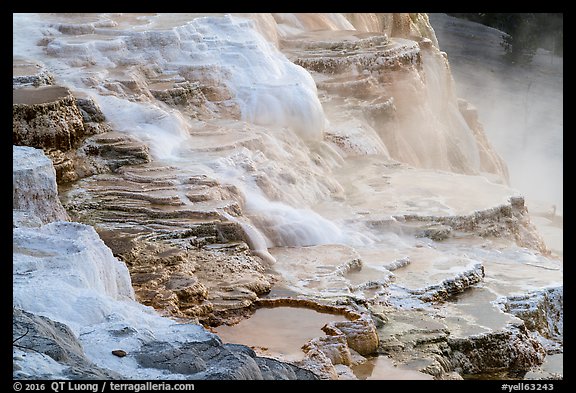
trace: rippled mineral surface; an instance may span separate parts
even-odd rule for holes
[[[483,115],[452,73],[449,23],[436,35],[436,23],[450,21],[445,15],[410,14],[14,14],[13,67],[14,378],[30,379],[58,378],[251,379],[561,379],[563,375],[563,205],[519,187],[517,160],[512,168],[491,142],[491,129],[482,127]],[[52,338],[38,341],[28,336],[29,331]],[[556,99],[563,94],[552,86],[546,91]]]

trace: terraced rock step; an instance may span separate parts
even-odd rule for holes
[[[110,127],[105,121],[105,117],[93,99],[81,93],[73,93],[66,87],[52,84],[52,80],[42,84],[36,80],[36,74],[29,75],[38,65],[25,65],[19,68],[25,81],[14,78],[13,85],[13,144],[42,148],[52,161],[56,172],[56,179],[59,184],[68,183],[91,174],[109,171],[128,163],[139,163],[149,161],[147,148],[137,141],[131,147],[118,145],[117,149],[123,151],[123,157],[117,157],[117,162],[111,161],[109,165],[90,155],[98,155],[99,151],[94,145],[86,146],[84,141],[92,135],[110,131]],[[124,137],[125,141],[132,138]],[[43,69],[40,68],[40,77]]]
[[[106,222],[115,214],[121,216],[126,214],[130,215],[149,228],[169,226],[176,230],[190,229],[189,225],[198,224],[205,220],[227,221],[223,213],[238,215],[240,207],[228,190],[217,187],[218,183],[194,177],[185,173],[176,173],[173,168],[160,165],[147,164],[138,166],[120,168],[116,173],[96,175],[79,181],[77,185],[82,191],[71,191],[62,195],[65,204],[69,209],[78,211],[81,216],[86,206],[97,205],[99,209],[91,213],[95,218],[101,216]],[[194,202],[188,199],[187,195],[193,195]]]
[[[227,319],[234,320],[240,317],[259,296],[269,291],[274,278],[266,274],[259,258],[253,256],[247,244],[250,240],[242,225],[241,208],[233,188],[225,188],[217,181],[206,176],[180,170],[158,163],[124,166],[113,173],[95,175],[78,181],[73,188],[61,192],[62,201],[75,220],[92,223],[106,243],[129,267],[139,301],[175,316],[202,320],[208,324],[218,324]],[[115,148],[126,140],[115,133],[97,135],[93,143]]]
[[[13,57],[13,88],[28,87],[37,87],[49,85],[54,85],[54,77],[45,67],[33,61],[28,60],[24,58]]]
[[[557,347],[563,343],[563,286],[558,286],[543,289],[520,295],[512,295],[501,299],[498,303],[501,308],[506,312],[516,316],[524,321],[528,329],[537,333],[542,337],[542,341],[549,353],[553,353],[557,352]]]
[[[35,88],[21,88],[13,90],[13,144],[31,146],[43,148],[53,148],[67,151],[78,146],[85,134],[82,118],[75,99],[67,88],[60,86],[46,86]]]
[[[292,48],[302,48],[304,53],[300,52],[292,56],[295,63],[313,71],[329,74],[335,74],[350,71],[353,67],[358,65],[363,69],[382,71],[382,66],[386,69],[396,69],[408,64],[417,64],[419,60],[419,47],[416,42],[399,38],[390,39],[385,35],[362,33],[352,31],[326,32],[319,32],[309,32],[300,37],[284,41],[285,51],[291,57]]]
[[[50,364],[58,377],[74,375],[65,358],[76,358],[81,376],[108,376],[106,367],[132,377],[223,379],[368,379],[400,374],[425,379],[502,378],[561,375],[563,336],[562,261],[554,258],[532,223],[523,197],[509,187],[506,166],[489,143],[474,106],[456,97],[446,53],[441,52],[425,14],[303,14],[251,14],[203,18],[180,14],[37,14],[15,17],[15,27],[30,18],[43,27],[33,49],[68,86],[60,86],[39,60],[13,59],[13,138],[16,144],[30,144],[50,158],[33,161],[15,146],[14,195],[15,304],[27,311],[65,318],[70,327],[28,315],[47,329],[30,328],[46,336],[62,329],[62,343],[15,338],[41,347],[42,353],[16,347],[14,358],[22,377],[41,373],[23,355],[39,360],[39,369]],[[196,323],[218,331],[240,329],[229,341],[244,341],[248,336],[269,334],[286,345],[278,326],[302,333],[309,317],[321,313],[321,324],[306,342],[291,343],[299,366],[257,356],[275,351],[223,342]],[[546,226],[561,225],[553,211]],[[169,317],[155,320],[150,306]],[[22,335],[22,314],[13,322]],[[278,307],[259,320],[265,307]],[[294,360],[277,351],[278,360]],[[44,223],[69,218],[76,222]],[[90,375],[88,359],[96,361]]]
[[[13,329],[14,345],[17,350],[33,349],[33,353],[28,353],[24,356],[34,356],[39,364],[50,361],[62,363],[62,375],[68,378],[73,379],[79,375],[96,379],[121,378],[121,375],[111,370],[99,367],[89,360],[84,352],[81,344],[70,328],[66,325],[42,316],[14,308],[13,313]],[[27,374],[18,363],[24,357],[14,357],[14,372],[15,377],[27,378]],[[49,379],[55,378],[53,374],[40,374],[34,376]]]
[[[136,165],[149,162],[151,160],[148,146],[145,144],[128,135],[112,131],[90,137],[85,140],[81,150],[88,161],[93,162],[95,167],[106,168],[110,171],[114,171],[125,165]]]

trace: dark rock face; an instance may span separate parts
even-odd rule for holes
[[[149,147],[130,136],[111,131],[95,135],[87,138],[82,146],[79,150],[78,156],[83,158],[78,160],[85,164],[84,165],[76,164],[79,170],[87,166],[86,172],[90,174],[114,171],[125,165],[136,165],[150,162]],[[90,171],[90,168],[106,168],[100,171],[96,170]]]
[[[98,367],[87,358],[80,343],[68,326],[45,317],[40,316],[18,309],[13,309],[13,346],[27,352],[34,352],[46,355],[65,366],[64,375],[71,379],[99,379],[122,378],[118,373]],[[13,378],[24,379],[35,379],[54,378],[50,375],[26,375],[15,370]],[[17,360],[14,365],[17,366]]]
[[[180,345],[176,345],[166,342],[152,342],[144,345],[141,350],[135,356],[139,364],[144,367],[164,369],[176,374],[189,375],[191,379],[236,380],[289,379],[303,379],[307,380],[318,379],[313,373],[296,366],[271,359],[257,357],[254,351],[244,345],[230,344],[222,344],[220,340],[216,337],[210,340],[202,342],[190,342]]]
[[[86,98],[77,98],[77,104],[79,108],[85,123],[91,122],[95,122],[100,123],[105,121],[105,118],[99,107],[95,103],[93,100]]]

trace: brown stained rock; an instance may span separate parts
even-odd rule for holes
[[[123,350],[113,350],[111,353],[116,356],[119,357],[125,357],[127,354],[127,352]]]
[[[362,314],[352,310],[348,307],[321,303],[313,300],[300,298],[265,298],[259,299],[255,302],[255,307],[299,307],[308,308],[320,312],[341,315],[352,321],[362,318]]]
[[[110,131],[88,137],[74,155],[75,165],[77,171],[81,178],[95,174],[113,172],[126,165],[136,165],[151,162],[148,145],[128,135]],[[96,123],[93,122],[85,124],[96,125],[101,129],[101,125],[107,123]]]
[[[197,276],[208,290],[210,302],[214,305],[214,309],[207,322],[213,325],[224,323],[227,319],[234,320],[243,317],[257,300],[259,296],[269,292],[274,281],[273,277],[265,273],[265,269],[259,259],[252,256],[250,251],[245,244],[241,243],[237,248],[226,250],[210,250],[199,255]]]
[[[226,220],[222,211],[233,216],[241,215],[238,190],[222,186],[212,178],[195,174],[188,176],[175,172],[173,168],[154,163],[123,167],[112,173],[95,175],[78,181],[75,188],[63,193],[63,199],[77,221],[95,223],[102,238],[116,256],[125,262],[130,272],[136,295],[139,301],[175,317],[198,318],[218,326],[229,318],[237,318],[247,312],[260,295],[269,292],[274,280],[267,273],[259,258],[254,256],[246,243],[247,236],[239,223]],[[104,133],[90,138],[90,142],[113,145],[125,139],[116,133]],[[202,197],[187,199],[187,194]]]
[[[56,172],[57,184],[69,183],[90,175],[112,171],[123,165],[150,162],[148,147],[128,136],[124,136],[113,145],[85,139],[95,134],[109,133],[111,129],[98,105],[89,97],[73,96],[67,88],[60,86],[45,86],[34,88],[29,87],[14,89],[13,94],[13,144],[30,146],[44,149],[47,155],[52,159]]]
[[[474,374],[486,372],[508,371],[506,370],[526,371],[542,363],[546,355],[546,351],[540,342],[533,338],[523,324],[519,326],[510,326],[507,330],[494,332],[466,338],[449,338],[448,343],[452,351],[452,363],[458,373],[469,374]]]
[[[136,296],[140,302],[177,317],[185,317],[194,318],[211,311],[212,307],[208,300],[208,292],[205,286],[199,282],[195,274],[196,268],[196,254],[192,252],[160,242],[149,242],[136,239],[132,236],[126,236],[124,242],[121,235],[114,236],[114,232],[104,232],[104,238],[107,244],[111,244],[113,252],[124,260],[129,269]]]
[[[230,222],[224,217],[225,213],[234,216],[241,215],[241,209],[238,201],[240,197],[219,186],[215,186],[217,199],[197,203],[193,203],[185,198],[186,193],[196,191],[205,185],[190,184],[187,179],[180,178],[174,168],[152,163],[150,165],[124,166],[109,174],[99,174],[82,180],[76,185],[86,191],[79,193],[72,191],[65,197],[69,206],[78,212],[78,219],[82,220],[84,215],[100,221],[112,221],[123,227],[131,227],[135,222],[142,223],[148,228],[145,232],[153,232],[167,239],[197,238],[199,244],[223,242],[242,241],[246,238],[238,223]],[[231,238],[227,236],[243,236],[240,238]],[[164,232],[167,225],[170,231]]]
[[[79,177],[74,164],[74,157],[75,153],[72,151],[64,152],[60,150],[56,149],[47,149],[45,152],[48,157],[52,160],[53,165],[56,172],[56,181],[58,184],[69,183],[78,179]]]
[[[263,273],[264,268],[259,261],[250,255],[250,251],[244,243],[240,243],[236,246],[211,249],[186,249],[176,244],[170,244],[164,241],[151,241],[140,239],[136,236],[112,231],[103,231],[101,235],[106,244],[110,246],[114,254],[123,260],[129,268],[136,297],[140,302],[175,317],[200,319],[216,325],[242,317],[261,294],[268,292],[272,285],[272,278]]]
[[[208,298],[208,292],[206,288],[203,284],[197,282],[193,284],[181,289],[175,291],[177,297],[180,304],[181,304],[181,308],[185,305],[190,303],[194,304],[196,303],[200,303]]]
[[[52,148],[67,151],[77,147],[84,137],[85,133],[82,116],[74,98],[67,88],[60,86],[48,86],[35,88],[22,88],[13,90],[13,144],[31,146],[39,148]]]

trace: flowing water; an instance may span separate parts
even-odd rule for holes
[[[400,38],[385,42],[382,32],[365,33],[374,27],[351,22],[342,15],[98,14],[14,14],[14,61],[40,63],[54,75],[57,84],[94,98],[114,130],[146,142],[156,165],[167,167],[180,178],[204,174],[234,189],[234,197],[243,204],[241,217],[221,211],[222,216],[243,226],[251,249],[266,261],[278,279],[269,297],[279,292],[326,299],[348,297],[407,308],[424,309],[446,323],[457,337],[501,328],[515,318],[503,313],[492,303],[500,297],[562,283],[561,243],[555,241],[553,258],[504,240],[493,240],[463,235],[441,244],[421,235],[421,228],[402,221],[401,215],[464,216],[507,203],[510,197],[524,194],[523,190],[509,187],[497,164],[489,168],[482,165],[482,152],[459,110],[453,92],[445,89],[449,80],[442,58],[425,52],[421,58],[423,71],[382,86],[382,76],[372,68],[344,70],[339,80],[296,64],[309,64],[328,53],[333,58],[364,55],[358,48],[399,57],[411,68],[418,49],[414,42]],[[299,356],[299,348],[307,340],[321,334],[319,327],[337,317],[301,309],[259,309],[252,317],[233,327],[223,326],[217,330],[224,340],[260,347],[289,360]],[[475,269],[482,262],[487,275],[480,287],[436,310],[412,295]],[[394,367],[382,356],[357,365],[353,372],[362,379],[408,378],[421,376]],[[165,91],[199,81],[203,88],[198,107],[171,105],[156,99],[150,91]],[[415,111],[399,123],[385,122],[389,129],[366,117],[367,110],[381,107],[391,95],[398,111]],[[561,237],[562,229],[549,220],[540,223],[547,240]],[[183,205],[195,205],[182,191],[173,197]],[[353,266],[360,259],[361,269]]]

